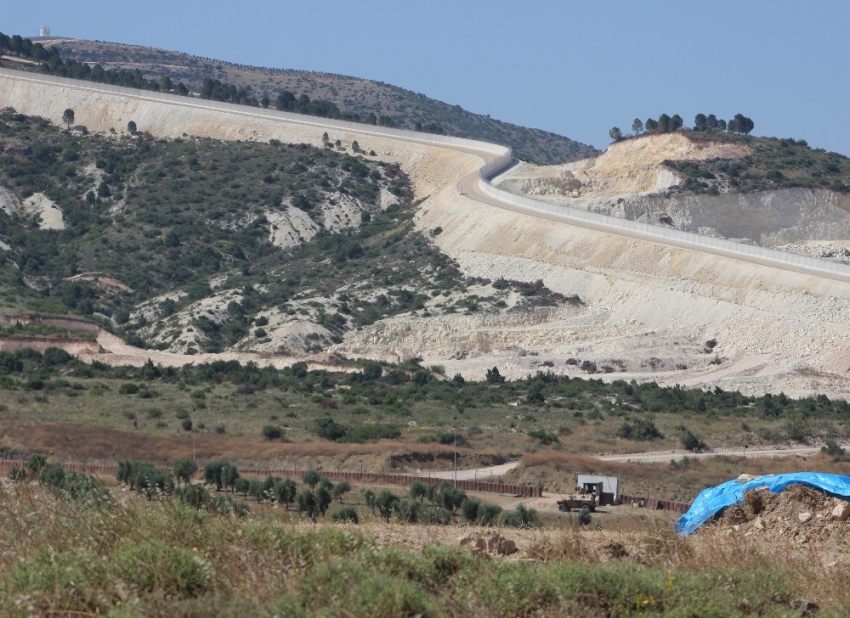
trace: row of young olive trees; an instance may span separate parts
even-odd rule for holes
[[[446,525],[452,523],[459,513],[468,524],[487,526],[501,525],[511,527],[524,528],[536,526],[539,522],[536,511],[520,504],[515,511],[505,512],[497,505],[485,503],[475,498],[468,497],[464,491],[457,488],[447,481],[438,486],[416,481],[410,487],[407,496],[398,496],[386,489],[377,494],[366,488],[363,493],[366,504],[388,522],[393,515],[401,523],[425,523]]]
[[[151,499],[157,495],[173,495],[181,501],[199,509],[204,508],[230,514],[242,515],[248,512],[248,505],[227,496],[217,496],[217,492],[229,492],[260,503],[267,502],[290,510],[293,506],[298,514],[315,520],[320,516],[325,516],[334,499],[342,506],[330,515],[335,522],[359,523],[358,511],[351,506],[343,506],[345,495],[352,490],[347,479],[334,484],[329,478],[312,469],[303,474],[301,488],[295,480],[269,475],[264,480],[243,478],[235,465],[226,460],[209,461],[203,468],[203,485],[190,482],[199,469],[193,460],[177,460],[170,474],[148,462],[119,461],[118,481]],[[400,523],[452,524],[459,515],[468,523],[483,526],[499,525],[522,528],[536,526],[539,522],[536,511],[520,504],[515,511],[503,512],[501,507],[471,497],[447,481],[438,486],[417,481],[410,486],[407,496],[399,496],[386,489],[377,494],[368,488],[362,491],[366,506],[388,522],[394,516]],[[216,493],[210,493],[205,487],[212,487]]]
[[[151,500],[172,495],[180,501],[193,507],[231,515],[244,516],[249,510],[248,505],[217,493],[223,491],[290,509],[294,505],[299,515],[315,518],[325,516],[334,498],[342,506],[331,514],[332,521],[359,523],[358,511],[351,506],[343,506],[345,495],[352,490],[346,479],[335,484],[316,470],[309,470],[303,475],[301,488],[295,480],[268,475],[263,481],[241,477],[236,466],[225,460],[211,461],[204,466],[203,475],[204,485],[191,482],[199,468],[193,460],[182,459],[175,462],[172,472],[167,472],[150,462],[123,460],[118,463],[117,481]],[[515,511],[503,512],[501,507],[469,497],[446,480],[438,486],[417,481],[410,486],[407,496],[398,496],[386,489],[377,494],[368,488],[362,491],[366,506],[388,522],[393,516],[402,523],[452,524],[459,515],[469,524],[485,526],[533,527],[539,523],[535,510],[519,505]],[[38,479],[39,483],[78,499],[86,498],[108,501],[108,493],[90,476],[65,470],[59,463],[48,463],[45,455],[32,455],[25,468],[14,468],[8,476],[15,481]],[[215,488],[213,492],[207,490],[207,486]]]
[[[92,476],[64,469],[60,463],[48,463],[46,455],[34,454],[29,458],[26,467],[14,467],[9,474],[10,481],[19,482],[37,481],[41,485],[46,486],[58,494],[75,500],[90,503],[109,504],[109,497],[106,491]]]
[[[334,485],[331,481],[314,470],[308,471],[303,478],[303,486],[300,490],[295,480],[271,476],[263,480],[246,478],[240,474],[236,466],[227,460],[208,461],[203,470],[203,485],[190,482],[198,470],[197,464],[193,460],[183,459],[175,462],[171,474],[148,462],[127,460],[119,462],[117,480],[151,500],[156,496],[174,495],[177,499],[198,509],[203,508],[240,515],[248,513],[248,505],[229,496],[217,496],[218,492],[230,492],[245,499],[252,498],[258,503],[266,502],[283,506],[287,511],[295,503],[298,513],[313,517],[325,514],[333,499],[343,502],[344,495],[351,491],[350,482],[343,481]],[[212,487],[215,493],[208,492],[207,487]]]

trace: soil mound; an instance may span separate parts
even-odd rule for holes
[[[803,485],[792,485],[781,492],[774,493],[766,489],[748,491],[744,496],[744,503],[727,508],[712,528],[717,526],[726,527],[734,534],[750,537],[756,537],[770,541],[786,541],[817,546],[837,546],[850,547],[850,502],[828,496],[821,492]],[[845,560],[850,558],[843,550]]]

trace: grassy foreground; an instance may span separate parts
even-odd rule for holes
[[[629,540],[630,554],[616,549],[623,546],[597,531],[524,531],[525,541],[517,559],[477,557],[455,545],[464,531],[442,528],[444,539],[434,536],[414,549],[398,544],[419,526],[316,526],[269,513],[236,519],[184,507],[173,501],[146,503],[127,493],[108,504],[92,505],[66,499],[36,485],[4,485],[0,497],[0,614],[9,615],[208,616],[212,615],[289,616],[435,616],[456,615],[519,616],[542,615],[603,616],[654,615],[678,616],[795,615],[791,605],[796,598],[817,599],[823,607],[819,615],[838,615],[846,588],[847,572],[815,573],[806,561],[779,560],[763,550],[708,543],[698,537],[682,540],[665,530]]]

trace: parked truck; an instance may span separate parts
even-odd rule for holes
[[[592,513],[600,503],[602,493],[603,483],[598,481],[597,483],[585,483],[576,488],[576,493],[565,496],[557,502],[559,511],[564,512],[569,512],[573,509],[581,509],[587,506]]]
[[[619,479],[615,477],[606,477],[586,475],[577,475],[576,482],[576,490],[574,494],[563,496],[561,500],[557,501],[559,511],[568,512],[574,509],[581,509],[586,506],[591,511],[595,511],[598,506],[618,504],[619,491]]]

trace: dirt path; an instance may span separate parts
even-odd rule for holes
[[[617,462],[650,463],[662,463],[685,457],[693,459],[700,459],[718,456],[753,458],[769,458],[795,456],[810,456],[820,452],[820,447],[799,447],[789,448],[778,446],[773,448],[763,449],[754,448],[734,449],[718,449],[697,453],[681,450],[674,450],[600,456],[596,457],[602,461]],[[457,470],[457,480],[487,480],[491,477],[497,477],[505,474],[519,465],[520,461],[513,461],[501,465],[471,469]],[[450,480],[454,478],[452,470],[443,472],[432,472],[430,476]],[[850,449],[850,443],[841,446]],[[556,496],[554,494],[548,495],[544,493],[544,497]]]
[[[499,465],[472,469],[460,470],[457,471],[457,480],[474,480],[487,481],[492,477],[502,476],[519,465],[519,461],[515,461]],[[433,478],[438,478],[450,480],[454,478],[454,471],[445,471],[443,472],[433,472],[429,475]]]
[[[598,458],[604,461],[617,462],[668,462],[673,459],[680,459],[684,457],[699,459],[720,456],[751,458],[769,458],[793,456],[809,456],[820,452],[820,447],[798,447],[792,448],[777,447],[768,449],[745,448],[741,449],[718,449],[697,453],[681,450],[676,450],[599,456]],[[844,447],[849,446],[844,443]]]

